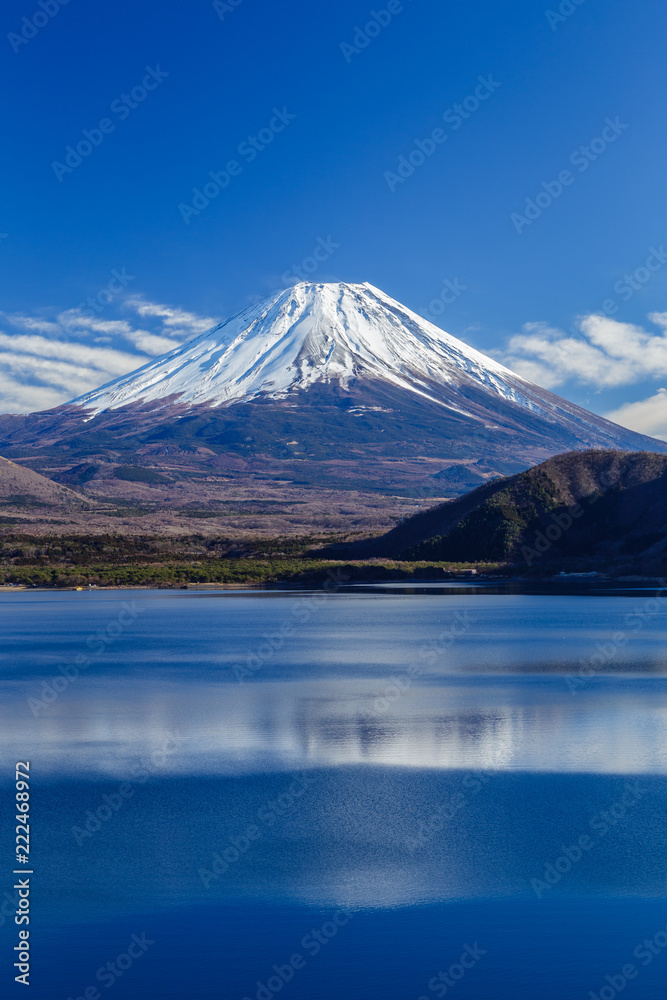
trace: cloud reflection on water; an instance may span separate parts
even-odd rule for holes
[[[473,769],[608,773],[664,773],[667,763],[667,683],[657,678],[600,678],[573,697],[560,676],[444,678],[425,684],[416,684],[397,697],[386,711],[377,711],[378,697],[392,680],[293,681],[231,685],[205,681],[195,684],[162,679],[157,684],[144,678],[86,678],[32,725],[30,746],[43,774],[121,777],[138,757],[151,754],[171,732],[183,738],[180,750],[161,765],[161,774],[230,774],[349,765],[392,766],[448,770]],[[16,689],[0,708],[0,746],[8,757],[21,745],[26,725],[25,703]]]

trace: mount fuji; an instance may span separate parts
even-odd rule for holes
[[[10,457],[45,457],[71,465],[85,456],[87,461],[204,469],[238,476],[247,474],[307,485],[436,496],[455,496],[496,475],[520,471],[560,452],[593,448],[667,452],[667,444],[626,430],[548,392],[438,328],[370,284],[304,283],[277,293],[136,370],[51,411],[20,417],[0,417],[0,452]]]
[[[507,369],[426,321],[369,284],[302,284],[280,293],[226,321],[149,364],[71,402],[85,408],[93,414],[131,404],[167,399],[192,404],[209,404],[215,407],[258,398],[286,399],[288,395],[322,383],[349,389],[360,380],[383,383],[473,418],[462,396],[455,400],[453,392],[474,386],[537,413],[546,413],[554,407],[539,397],[542,393]]]

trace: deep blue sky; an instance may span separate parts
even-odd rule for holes
[[[2,12],[2,88],[6,98],[0,217],[1,310],[39,316],[73,307],[108,283],[112,267],[135,274],[132,293],[211,317],[225,317],[282,284],[280,275],[309,255],[320,236],[341,245],[316,274],[322,280],[370,281],[419,312],[425,309],[450,277],[467,289],[435,322],[481,349],[505,356],[508,340],[527,323],[543,322],[567,331],[577,316],[597,312],[611,295],[618,303],[617,322],[642,324],[656,338],[646,314],[666,310],[667,265],[624,303],[612,290],[617,279],[644,263],[650,248],[667,240],[664,105],[666,6],[659,0],[564,1],[574,12],[551,28],[546,0],[517,0],[513,3],[409,0],[363,51],[345,58],[341,49],[385,2],[242,0],[221,19],[210,0],[70,1],[16,53],[7,36],[40,9],[36,0],[5,0]],[[177,207],[234,157],[243,169],[209,206],[186,225]],[[567,167],[575,181],[519,236],[509,217]],[[384,174],[440,125],[448,140],[392,194]],[[51,165],[106,116],[116,124],[97,149],[59,183]],[[569,163],[570,153],[601,134],[606,118],[617,118],[627,127],[584,173]],[[237,153],[240,142],[270,124],[275,106],[297,116],[251,164]],[[157,65],[170,75],[123,121],[109,107]],[[456,131],[441,114],[474,92],[479,77],[490,75],[501,85]],[[606,408],[656,391],[644,371],[608,385]],[[595,407],[595,377],[566,372],[557,391]]]

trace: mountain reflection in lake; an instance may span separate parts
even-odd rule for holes
[[[662,605],[630,634],[628,618],[648,595],[559,595],[441,592],[407,594],[396,591],[341,593],[315,604],[306,622],[292,614],[308,594],[3,594],[0,600],[5,646],[0,683],[0,745],[4,761],[32,759],[36,974],[33,997],[80,997],[99,967],[145,929],[156,943],[115,988],[119,997],[255,997],[273,967],[303,949],[302,939],[344,907],[350,923],[283,988],[294,1000],[433,997],[427,982],[477,940],[487,954],[456,988],[460,998],[586,996],[632,956],[636,944],[666,923],[662,899],[667,878],[667,663]],[[127,600],[138,602],[136,618],[48,703],[41,701],[60,669],[88,649]],[[628,638],[587,678],[580,671],[624,627]],[[643,1000],[663,997],[656,961],[636,985]],[[13,945],[13,923],[2,920],[2,963]],[[282,643],[269,644],[286,621],[297,622]],[[194,971],[187,959],[188,948],[199,955]]]

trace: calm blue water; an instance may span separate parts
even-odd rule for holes
[[[667,655],[664,605],[648,590],[560,595],[397,587],[353,588],[337,594],[152,592],[1,593],[0,729],[2,802],[0,940],[2,995],[23,995],[13,980],[13,768],[16,760],[31,760],[32,996],[36,1000],[105,996],[167,1000],[417,1000],[453,996],[462,1000],[633,998],[663,1000],[667,968]]]

